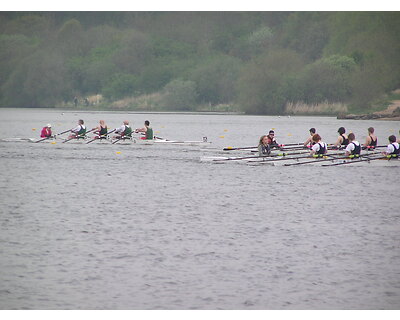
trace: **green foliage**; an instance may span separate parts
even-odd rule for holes
[[[197,95],[195,87],[195,83],[192,81],[187,81],[176,79],[167,84],[164,88],[164,92],[163,99],[161,104],[165,109],[170,110],[175,110],[184,111],[193,110],[197,97]]]
[[[195,82],[198,94],[199,94],[199,102],[204,103],[218,104],[223,103],[228,103],[234,101],[236,92],[235,87],[239,73],[240,60],[229,56],[222,55],[220,56],[212,57],[201,64],[195,69],[194,69],[189,78]]]
[[[352,58],[344,56],[333,55],[316,61],[313,63],[308,65],[298,74],[288,82],[287,96],[288,101],[301,101],[313,104],[327,101],[334,102],[347,101],[351,94],[351,88],[349,82],[352,72],[354,72],[356,68],[356,64]]]
[[[283,90],[288,78],[303,68],[303,62],[301,56],[293,51],[289,50],[275,50],[255,60],[250,61],[243,69],[240,76],[238,85],[239,95],[238,100],[241,108],[248,113],[257,114],[279,114],[283,112],[284,105],[286,101],[286,92]]]
[[[136,76],[129,74],[118,73],[113,75],[109,81],[102,89],[102,93],[104,97],[110,100],[114,100],[128,96],[134,95],[138,80]]]
[[[164,108],[192,108],[197,105],[236,104],[249,113],[283,113],[286,102],[340,102],[349,104],[355,111],[367,108],[385,94],[400,86],[400,12],[33,12],[0,12],[0,106],[50,106],[73,97],[101,93],[110,101],[145,94],[165,97]]]
[[[39,106],[53,107],[57,101],[67,99],[71,94],[69,83],[64,77],[66,72],[62,58],[58,55],[41,51],[39,51],[34,54],[29,56],[23,60],[21,64],[17,66],[1,89],[2,105],[12,107],[41,107]]]

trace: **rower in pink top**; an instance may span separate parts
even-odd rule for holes
[[[47,124],[47,126],[43,127],[41,132],[41,136],[39,137],[44,138],[50,138],[52,135],[51,124]]]

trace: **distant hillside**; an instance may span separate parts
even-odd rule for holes
[[[79,104],[89,103],[83,99],[90,96],[102,96],[101,104],[105,107],[117,101],[131,101],[129,108],[144,108],[138,104],[141,100],[157,104],[149,106],[161,110],[189,110],[224,107],[230,110],[239,110],[251,114],[281,114],[290,106],[320,106],[346,106],[350,111],[368,109],[384,94],[400,87],[400,12],[42,12],[1,12],[0,20],[0,107],[53,107],[57,105],[73,106],[73,100],[76,96]],[[142,97],[154,97],[149,100]]]

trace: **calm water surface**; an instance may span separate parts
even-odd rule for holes
[[[199,140],[206,135],[214,150],[185,146],[159,146],[95,144],[85,145],[56,143],[0,142],[0,309],[400,309],[400,250],[399,167],[361,167],[349,166],[327,167],[305,166],[281,167],[206,163],[199,161],[202,156],[221,155],[220,150],[227,146],[252,146],[268,129],[275,128],[278,142],[299,142],[307,139],[309,127],[315,127],[326,142],[335,142],[337,128],[343,125],[363,142],[368,126],[374,126],[381,145],[390,134],[398,134],[399,122],[360,121],[342,121],[327,117],[267,117],[219,115],[133,114],[119,113],[71,112],[56,110],[0,109],[0,139],[38,137],[43,126],[50,121],[56,133],[69,129],[82,117],[91,129],[102,118],[113,128],[127,118],[135,129],[148,119],[159,136],[171,139]]]

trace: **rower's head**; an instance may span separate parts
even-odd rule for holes
[[[374,128],[373,127],[369,127],[368,129],[368,133],[373,134],[374,132]]]
[[[264,136],[261,136],[259,141],[259,145],[264,144],[264,145],[268,144],[268,139],[267,135],[262,135]]]
[[[85,124],[83,123],[85,122],[81,119],[77,122],[81,125]]]
[[[144,122],[145,126],[149,126],[150,124],[151,123],[147,120]]]
[[[269,136],[274,136],[274,130],[270,130],[269,132]]]
[[[101,126],[104,126],[105,125],[105,121],[104,120],[100,120],[99,122]]]
[[[51,128],[51,124],[47,124],[47,127],[50,128]]]
[[[125,120],[123,122],[124,125],[129,125],[129,121]]]
[[[310,128],[309,131],[311,136],[315,134],[316,133],[316,129],[314,128]]]
[[[341,135],[345,133],[346,131],[344,127],[340,127],[338,130],[338,133]]]
[[[321,141],[321,136],[318,134],[314,134],[312,138],[312,139],[315,143],[319,143],[317,142]]]
[[[355,134],[354,133],[350,133],[348,136],[349,141],[354,141],[355,139]]]
[[[388,137],[390,143],[392,143],[396,142],[396,136],[392,135]]]

